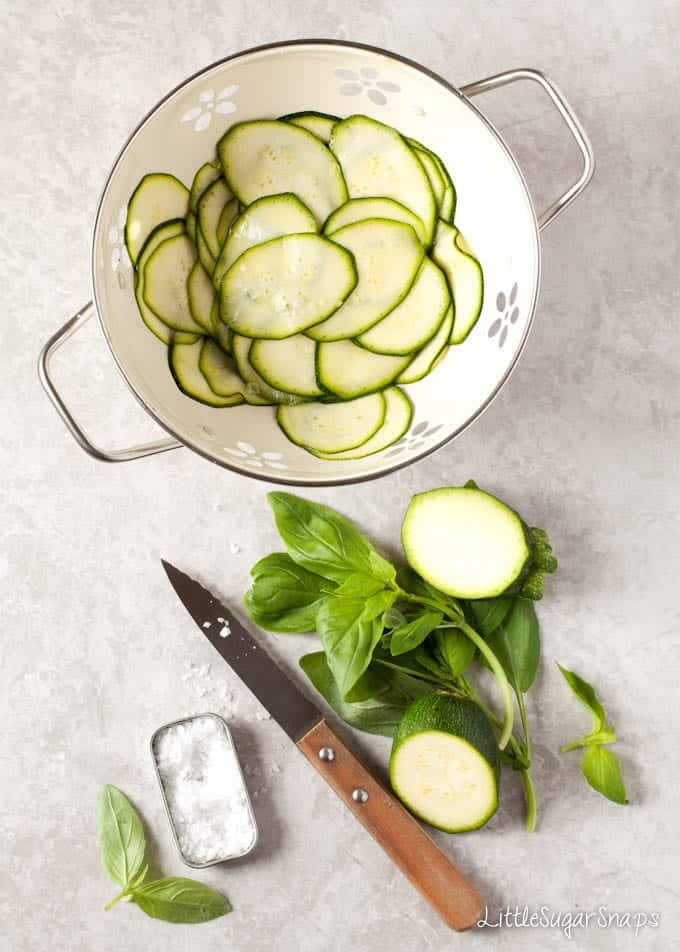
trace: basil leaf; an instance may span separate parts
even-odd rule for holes
[[[585,750],[582,760],[582,771],[587,782],[597,791],[614,802],[621,804],[628,803],[625,788],[618,757],[605,747],[598,745],[591,745]]]
[[[285,633],[310,631],[315,629],[317,612],[325,593],[322,587],[328,589],[330,583],[301,567],[285,553],[273,553],[256,563],[251,570],[253,584],[244,597],[244,604],[250,618],[258,625],[266,630]]]
[[[440,612],[426,611],[424,613],[392,630],[389,644],[391,655],[397,656],[418,647],[443,620],[443,616]]]
[[[590,713],[592,718],[593,726],[592,733],[598,733],[606,728],[606,715],[603,707],[591,685],[574,672],[562,667],[558,662],[557,666],[574,694]]]
[[[363,597],[367,598],[383,590],[384,586],[383,582],[371,576],[361,573],[351,573],[344,581],[333,593],[339,596],[358,597]]]
[[[329,666],[336,681],[341,697],[345,698],[369,665],[384,628],[383,615],[396,598],[397,593],[384,590],[367,598],[328,596],[322,604],[317,615],[317,630],[325,650]]]
[[[539,626],[533,602],[521,597],[516,597],[508,614],[502,624],[493,631],[485,640],[496,655],[511,684],[520,692],[526,693],[533,682],[538,666],[540,651]]]
[[[481,635],[486,638],[496,630],[505,619],[514,603],[512,597],[501,597],[468,601],[466,604],[469,608],[474,620],[474,626]]]
[[[411,594],[426,598],[433,602],[445,612],[451,609],[459,610],[459,604],[456,599],[442,592],[426,581],[409,566],[401,569],[399,575],[400,586]]]
[[[452,677],[457,677],[464,673],[474,657],[476,650],[476,646],[460,629],[450,628],[437,629],[433,634],[433,647],[435,656]]]
[[[184,877],[167,877],[147,884],[133,891],[133,898],[137,905],[150,917],[174,923],[196,923],[208,921],[224,915],[231,911],[231,905],[225,897],[207,885]]]
[[[139,872],[143,864],[146,846],[144,831],[138,814],[123,793],[113,786],[106,784],[102,790],[98,800],[97,811],[97,836],[102,864],[107,873],[114,882],[124,887],[130,884]]]
[[[416,679],[387,668],[369,667],[356,684],[350,694],[351,700],[343,699],[327,662],[323,651],[304,655],[300,660],[301,667],[316,689],[341,719],[356,728],[370,733],[393,737],[407,705],[413,700],[431,692],[432,688]]]
[[[367,539],[345,519],[328,507],[302,499],[292,494],[281,492],[270,492],[268,496],[279,532],[292,559],[307,570],[340,584],[353,574],[360,573],[373,577],[388,585],[394,584],[397,572],[392,565],[380,556]]]

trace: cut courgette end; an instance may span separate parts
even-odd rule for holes
[[[281,117],[281,121],[287,122],[305,129],[314,135],[326,144],[329,140],[332,132],[333,126],[339,121],[339,117],[313,111],[307,111],[290,114]]]
[[[200,368],[200,360],[204,342],[202,338],[191,344],[173,344],[169,349],[169,364],[171,372],[180,390],[186,395],[199,402],[215,408],[223,408],[237,405],[243,402],[243,396],[239,393],[221,397],[212,390]]]
[[[234,332],[247,337],[278,340],[294,335],[320,322],[338,310],[357,283],[357,272],[352,254],[339,245],[316,234],[296,234],[273,239],[248,249],[232,265],[223,277],[220,288],[220,312],[222,320],[230,326]]]
[[[403,391],[396,387],[392,387],[384,391],[384,395],[386,407],[384,422],[372,437],[360,446],[354,449],[335,453],[324,453],[307,448],[315,455],[322,459],[333,460],[353,460],[360,459],[373,455],[386,449],[402,438],[411,424],[413,413],[413,407],[410,400]]]
[[[179,218],[183,218],[187,215],[189,203],[189,191],[175,176],[164,173],[150,173],[142,178],[132,195],[128,205],[125,229],[125,242],[130,259],[135,264],[150,234],[162,223]]]
[[[441,693],[433,693],[411,703],[405,711],[394,738],[390,762],[390,783],[395,793],[410,811],[433,827],[452,833],[476,829],[484,825],[496,811],[498,804],[498,751],[494,731],[487,717],[475,702]]]
[[[409,563],[422,577],[442,591],[459,598],[474,599],[495,597],[506,591],[523,575],[530,553],[522,520],[515,512],[495,497],[479,489],[451,487],[418,494],[411,500],[402,525],[402,544]]]
[[[276,120],[257,120],[234,124],[218,143],[218,150],[225,178],[233,192],[242,204],[248,205],[263,196],[292,192],[312,211],[318,224],[322,224],[332,211],[348,199],[347,189],[340,166],[331,151],[312,133],[296,125]]]
[[[382,392],[353,400],[333,403],[312,402],[297,406],[280,406],[277,412],[277,422],[285,434],[293,443],[311,451],[331,453],[353,449],[367,442],[384,423],[386,412],[386,404]]]
[[[455,318],[450,340],[450,344],[460,344],[465,340],[477,322],[483,306],[484,282],[481,266],[457,228],[440,220],[437,226],[434,244],[432,248],[432,258],[445,274],[450,287],[455,309]]]

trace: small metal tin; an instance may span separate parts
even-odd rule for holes
[[[249,853],[256,845],[258,838],[258,829],[251,801],[239,759],[237,750],[230,731],[224,719],[219,715],[212,712],[207,712],[178,719],[160,726],[152,735],[150,741],[150,750],[169,824],[177,850],[184,864],[193,869],[202,869],[224,862],[241,858]],[[240,779],[253,832],[252,840],[245,849],[238,853],[217,858],[201,864],[191,862],[182,851],[165,790],[156,755],[155,746],[158,737],[165,731],[171,728],[190,723],[201,718],[211,718],[219,722],[225,734],[229,745],[234,753],[235,764]]]

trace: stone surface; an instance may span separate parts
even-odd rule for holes
[[[267,486],[225,472],[186,451],[116,467],[96,463],[78,449],[41,392],[35,370],[39,345],[87,299],[90,226],[103,177],[126,134],[166,91],[211,60],[258,43],[301,35],[348,38],[395,49],[461,84],[515,65],[539,67],[563,87],[592,137],[599,168],[591,188],[543,237],[544,274],[538,318],[522,361],[501,395],[478,423],[435,457],[373,484],[307,493],[352,515],[381,544],[395,544],[403,507],[414,491],[475,476],[550,530],[562,567],[540,611],[545,660],[531,703],[541,830],[527,836],[515,776],[505,776],[503,809],[484,832],[439,840],[487,896],[493,917],[505,904],[565,914],[591,910],[660,913],[659,929],[576,929],[573,946],[589,950],[672,949],[679,926],[677,688],[680,673],[677,594],[680,377],[678,366],[678,33],[680,10],[675,0],[537,3],[407,2],[244,3],[75,2],[16,4],[1,0],[3,93],[0,213],[4,310],[0,382],[4,402],[1,577],[3,582],[2,743],[0,750],[0,947],[4,951],[163,949],[305,952],[442,951],[454,947],[541,950],[564,948],[560,929],[504,929],[452,937],[192,628],[159,568],[160,555],[197,571],[235,605],[244,589],[250,564],[277,544],[264,498]],[[260,846],[248,859],[200,876],[228,893],[236,911],[225,920],[192,929],[152,922],[131,906],[102,912],[114,890],[100,868],[94,836],[95,801],[101,784],[112,781],[131,796],[149,825],[154,855],[169,874],[186,872],[174,851],[149,758],[148,738],[160,723],[207,709],[228,717],[246,767],[261,830]],[[104,441],[127,443],[156,433],[118,379],[97,328],[92,324],[58,358],[58,379],[86,425]],[[513,88],[484,102],[520,159],[540,205],[555,195],[575,172],[567,135],[540,94]],[[620,734],[620,750],[632,803],[623,809],[595,796],[580,778],[577,755],[557,756],[558,744],[584,730],[584,715],[562,685],[553,658],[593,679]],[[383,766],[389,743],[356,736],[356,745]],[[272,638],[274,650],[293,664],[306,640]]]

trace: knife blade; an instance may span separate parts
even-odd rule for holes
[[[225,605],[201,584],[165,560],[161,560],[169,580],[186,609],[213,646],[295,743],[324,718],[322,713],[302,692]]]
[[[411,814],[379,783],[326,722],[322,713],[302,692],[225,605],[205,587],[163,559],[162,564],[176,593],[199,628],[243,682],[291,738],[299,749],[401,870],[450,927],[460,931],[479,923],[484,904],[480,895],[423,830]]]

